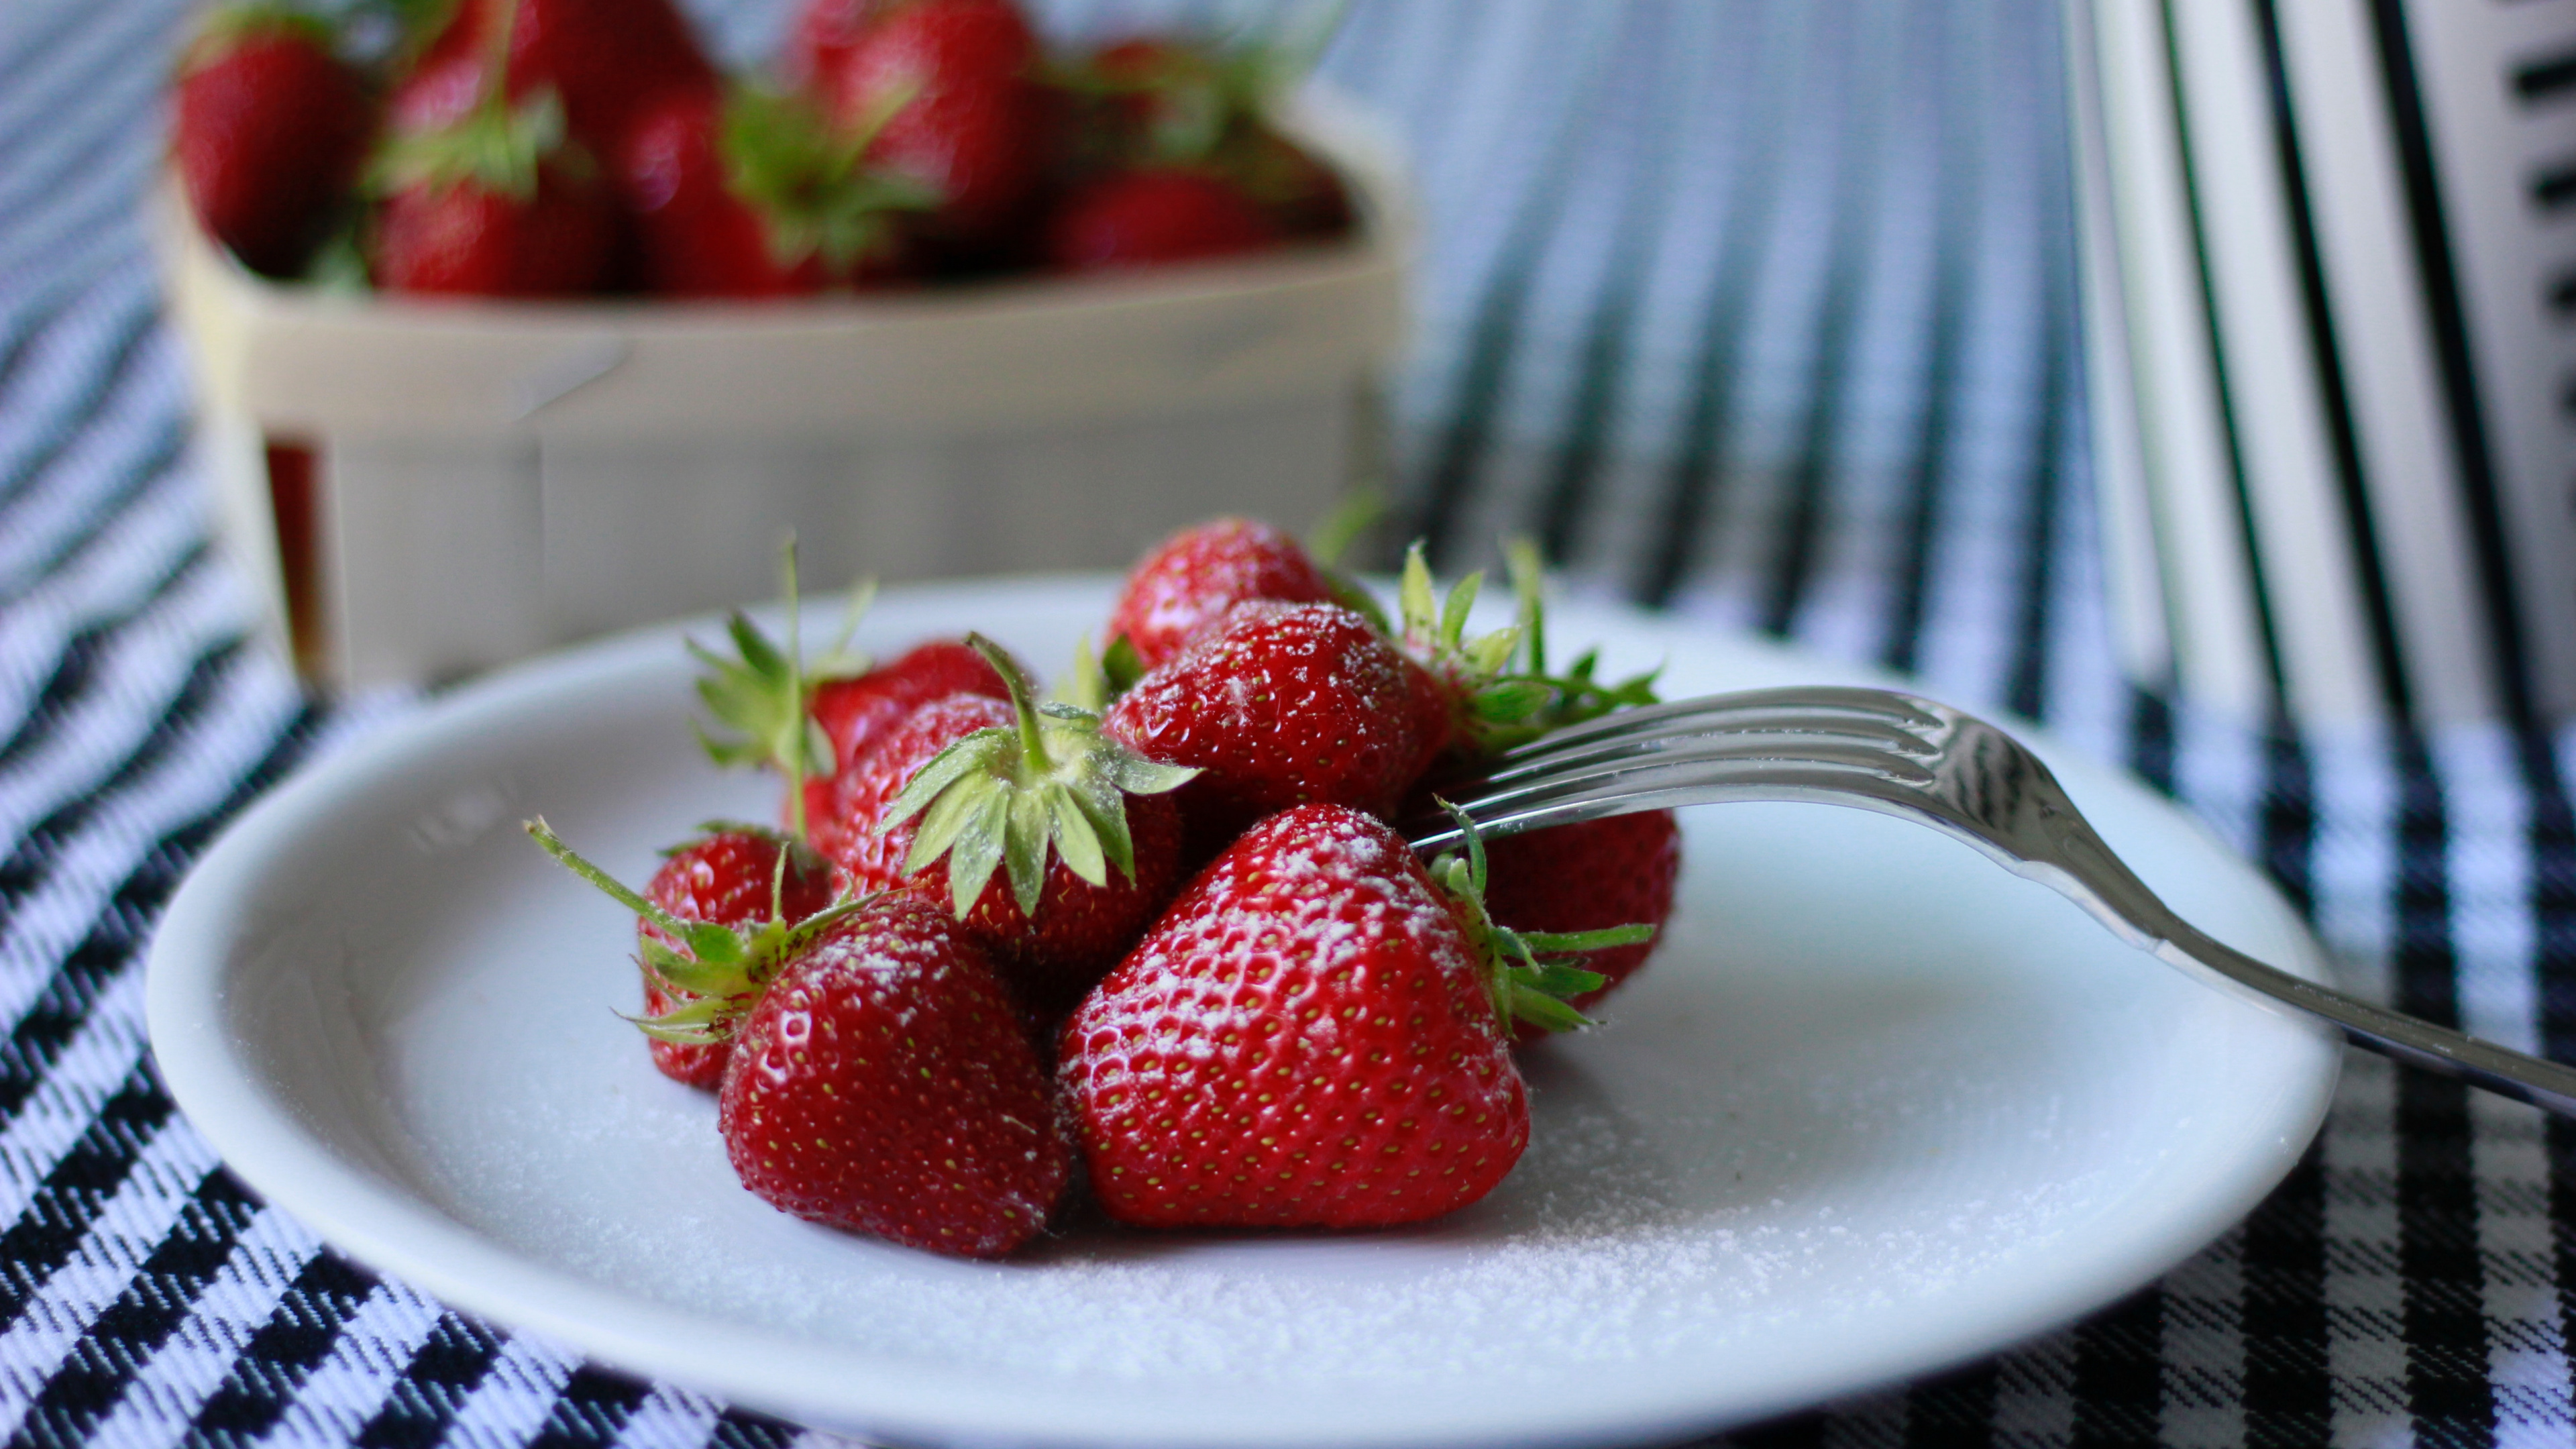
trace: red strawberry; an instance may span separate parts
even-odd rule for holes
[[[1523,1085],[1509,1054],[1503,1011],[1546,987],[1541,968],[1507,966],[1471,898],[1438,889],[1406,843],[1378,819],[1338,805],[1307,805],[1268,818],[1236,840],[1193,883],[1066,1023],[1059,1042],[1060,1076],[1098,1199],[1114,1219],[1147,1226],[1383,1226],[1434,1217],[1477,1200],[1503,1179],[1524,1149],[1530,1127]]]
[[[903,867],[913,844],[910,830],[899,841],[880,828],[886,807],[921,768],[954,742],[978,731],[1009,725],[1011,717],[1007,703],[977,692],[959,692],[916,706],[892,723],[873,748],[839,773],[807,782],[807,837],[815,849],[844,869],[863,890],[902,889],[909,873]],[[927,893],[942,899],[948,892],[944,873],[938,889]]]
[[[1493,921],[1525,933],[1584,933],[1638,922],[1654,926],[1658,934],[1672,912],[1681,859],[1680,838],[1671,810],[1620,815],[1490,839],[1485,844],[1490,874],[1483,898]],[[1651,940],[1587,953],[1582,966],[1606,979],[1600,986],[1566,998],[1570,1006],[1585,1011],[1643,967],[1655,944]],[[1543,1033],[1524,1026],[1519,1040],[1533,1040]]]
[[[1404,642],[1425,664],[1421,677],[1432,682],[1423,708],[1467,763],[1549,731],[1622,708],[1656,703],[1651,674],[1611,684],[1595,681],[1596,658],[1587,653],[1561,675],[1549,675],[1545,639],[1544,572],[1534,544],[1516,540],[1505,549],[1518,601],[1518,621],[1510,628],[1470,641],[1463,631],[1480,579],[1470,575],[1438,606],[1419,544],[1408,555],[1401,587]],[[1527,933],[1585,933],[1638,922],[1660,929],[1672,910],[1680,860],[1679,834],[1669,810],[1619,816],[1494,839],[1485,846],[1491,877],[1483,898],[1496,923]],[[1652,946],[1642,942],[1589,955],[1584,965],[1605,979],[1602,985],[1571,999],[1576,1008],[1587,1007],[1642,966]]]
[[[1147,758],[1203,771],[1179,795],[1195,847],[1211,851],[1262,815],[1307,802],[1329,802],[1389,815],[1427,757],[1418,669],[1356,613],[1334,604],[1255,601],[1237,604],[1175,657],[1144,676],[1110,708],[1103,728]]]
[[[884,0],[807,0],[796,16],[780,55],[777,73],[790,85],[804,87],[838,68],[863,35],[887,8]]]
[[[1096,132],[1092,139],[1102,165],[1188,164],[1206,161],[1233,124],[1257,108],[1263,71],[1249,56],[1231,63],[1206,49],[1167,36],[1133,37],[1096,49],[1074,72],[1070,81],[1077,92],[1098,98],[1089,118]]]
[[[545,89],[560,97],[570,135],[599,157],[619,155],[629,129],[644,110],[677,89],[713,93],[718,77],[683,16],[668,0],[461,0],[392,95],[393,124],[406,131],[437,130],[472,111],[485,95],[497,26],[508,25],[506,98],[515,104]]]
[[[835,894],[828,864],[800,844],[789,846],[786,871],[779,870],[783,839],[767,831],[729,827],[717,829],[669,853],[644,890],[645,897],[677,920],[705,922],[740,928],[771,921],[800,921],[831,906]],[[648,1043],[652,1059],[664,1075],[693,1086],[714,1088],[721,1076],[728,1050],[724,1041],[691,1043],[655,1038]],[[663,1017],[690,999],[648,969],[644,976],[644,1008],[648,1017]],[[639,940],[677,953],[686,944],[642,915],[638,917]]]
[[[375,126],[375,106],[361,74],[336,56],[332,30],[311,17],[256,5],[214,11],[180,62],[175,88],[172,145],[178,169],[200,226],[253,270],[276,278],[301,274],[351,193]]]
[[[1224,53],[1159,36],[1124,41],[1096,51],[1070,78],[1075,92],[1096,98],[1087,116],[1090,159],[1103,170],[1124,166],[1184,166],[1211,170],[1259,208],[1282,236],[1327,237],[1346,231],[1352,219],[1347,190],[1332,170],[1271,126],[1266,116],[1285,81],[1282,59],[1275,51],[1252,49]]]
[[[828,112],[845,133],[874,133],[865,150],[868,161],[912,178],[943,197],[927,225],[945,239],[971,247],[996,247],[1031,208],[1049,163],[1047,140],[1048,99],[1032,75],[1039,55],[1035,38],[1021,12],[1007,0],[908,0],[876,20],[815,82]]]
[[[643,109],[627,135],[617,164],[621,195],[639,230],[641,279],[648,291],[677,296],[752,298],[808,294],[832,288],[881,284],[904,274],[904,248],[895,213],[929,204],[930,199],[909,181],[876,177],[859,166],[857,152],[828,133],[819,119],[795,99],[742,90],[722,98],[706,91],[680,90]]]
[[[1346,186],[1332,169],[1302,147],[1264,124],[1240,128],[1223,142],[1209,161],[1260,207],[1284,236],[1320,240],[1345,234],[1354,222],[1354,211]]]
[[[754,1194],[796,1216],[937,1251],[980,1258],[1004,1255],[1039,1233],[1070,1177],[1070,1163],[1045,1074],[1010,999],[980,945],[939,907],[897,894],[839,923],[785,965],[741,1026],[721,1091],[718,1124],[737,1175]]]
[[[936,908],[908,897],[840,901],[793,923],[772,918],[751,931],[682,919],[623,887],[564,846],[540,821],[527,830],[558,861],[653,923],[678,949],[645,939],[647,964],[690,999],[679,1009],[637,1024],[659,1040],[729,1043],[717,1121],[737,1176],[754,1194],[797,1216],[938,1251],[982,1257],[1004,1254],[1040,1232],[1069,1175],[1069,1152],[1057,1132],[1050,1084],[1012,1002],[983,951]]]
[[[808,835],[828,855],[837,858],[848,849],[846,838],[855,806],[836,803],[848,792],[854,800],[859,786],[845,792],[837,777],[848,774],[919,709],[955,693],[1008,700],[1008,686],[979,652],[961,640],[935,640],[920,645],[887,664],[857,675],[823,681],[814,689],[809,712],[831,746],[833,770],[802,784]],[[867,787],[871,799],[888,799],[902,788],[899,779],[886,788]]]
[[[1114,172],[1066,196],[1046,221],[1045,260],[1060,270],[1079,272],[1114,270],[1228,256],[1266,249],[1281,240],[1276,226],[1246,194],[1214,172],[1195,168],[1155,167]]]
[[[1242,601],[1264,599],[1296,603],[1331,602],[1337,596],[1322,572],[1295,538],[1266,523],[1237,518],[1222,518],[1181,530],[1147,553],[1129,572],[1109,618],[1108,636],[1125,638],[1145,669],[1160,665],[1175,655],[1192,635]]]
[[[513,113],[485,104],[443,130],[396,137],[379,166],[388,194],[378,220],[372,268],[377,285],[389,291],[502,297],[571,295],[593,290],[607,274],[618,232],[613,200],[587,155],[563,139],[561,111],[542,93]]]
[[[996,952],[1011,978],[1041,1011],[1066,1008],[1118,959],[1168,897],[1180,872],[1181,828],[1170,792],[1194,773],[1144,761],[1104,733],[1096,716],[1062,706],[1036,709],[1016,668],[994,649],[989,655],[1011,691],[1010,703],[962,693],[917,709],[870,753],[833,780],[831,804],[812,815],[813,840],[865,889],[896,887],[944,901]]]
[[[864,674],[821,682],[814,693],[810,712],[831,742],[837,768],[846,768],[860,759],[916,708],[953,693],[973,693],[1004,701],[1009,698],[1008,685],[981,653],[962,640],[931,640]]]

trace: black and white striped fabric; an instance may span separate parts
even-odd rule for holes
[[[1396,394],[1402,489],[1446,565],[1478,563],[1500,533],[1536,533],[1584,589],[1906,670],[1966,706],[2017,711],[2169,790],[2270,871],[2309,912],[2355,988],[2514,1044],[2576,1059],[2576,739],[2467,728],[2426,737],[2254,731],[2177,708],[2114,675],[2086,472],[2055,9],[2049,0],[1359,0],[1325,62],[1326,76],[1380,108],[1413,147],[1430,220],[1420,352]],[[177,879],[245,802],[302,763],[416,705],[398,693],[318,706],[248,633],[251,593],[210,544],[179,353],[161,319],[135,207],[157,159],[157,96],[186,0],[16,0],[0,9],[0,1025],[0,1431],[25,1444],[780,1445],[803,1431],[474,1322],[342,1258],[233,1182],[158,1086],[141,1027],[139,951]],[[1950,1375],[1733,1434],[1740,1444],[2564,1444],[2576,1436],[2568,1331],[2576,1306],[2576,1126],[2356,1057],[2320,1143],[2250,1220],[2155,1286],[2075,1327]],[[732,52],[757,54],[784,16],[750,1],[707,19]],[[1112,30],[1150,12],[1100,3],[1062,7],[1058,26]]]

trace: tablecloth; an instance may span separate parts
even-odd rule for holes
[[[1394,388],[1395,496],[1449,567],[1475,564],[1504,532],[1540,536],[1577,588],[1919,675],[1928,693],[2030,718],[2172,794],[2268,871],[2309,916],[2355,990],[2517,1045],[2576,1059],[2576,733],[2292,729],[2213,718],[2114,671],[2087,470],[2056,13],[2051,0],[1358,0],[1323,63],[1324,76],[1380,109],[1411,148],[1429,220],[1417,351]],[[230,817],[296,768],[421,705],[402,691],[318,702],[250,632],[252,596],[210,537],[180,353],[163,319],[135,208],[158,157],[160,86],[185,24],[184,0],[17,0],[0,11],[0,1023],[0,1426],[15,1444],[780,1445],[803,1431],[677,1386],[630,1377],[464,1316],[338,1255],[234,1181],[158,1085],[141,1021],[141,950],[175,884]],[[1950,1374],[1731,1433],[1742,1445],[2559,1444],[2576,1439],[2566,1331],[2576,1304],[2576,1125],[2355,1055],[2321,1137],[2253,1216],[2164,1279],[2075,1326]],[[778,5],[701,6],[729,54],[758,55],[785,21]],[[1069,3],[1047,12],[1054,30],[1103,33],[1154,20],[1167,7]]]

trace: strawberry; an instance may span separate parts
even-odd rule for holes
[[[953,247],[988,250],[1001,246],[1033,206],[1048,167],[1048,98],[1033,77],[1039,50],[1027,22],[1010,0],[907,0],[875,20],[813,83],[833,121],[848,134],[868,136],[867,161],[915,180],[943,198],[925,227]]]
[[[1581,1021],[1551,995],[1598,980],[1587,973],[1539,964],[1474,906],[1475,868],[1450,856],[1440,863],[1441,889],[1402,839],[1376,818],[1338,805],[1306,805],[1270,817],[1246,832],[1202,872],[1065,1024],[1059,1041],[1060,1081],[1098,1200],[1113,1219],[1146,1226],[1372,1227],[1418,1221],[1473,1203],[1503,1180],[1525,1147],[1530,1127],[1524,1086],[1510,1055],[1506,1021],[1524,1015],[1562,1025]]]
[[[681,13],[667,0],[459,0],[396,88],[390,104],[394,126],[407,132],[440,130],[473,110],[489,90],[495,52],[507,52],[505,99],[516,104],[541,91],[553,91],[564,109],[568,134],[597,157],[615,157],[622,151],[629,129],[644,111],[675,91],[714,93],[717,75]]]
[[[1090,138],[1102,165],[1202,163],[1210,156],[1231,128],[1257,111],[1268,76],[1260,58],[1251,54],[1228,58],[1202,46],[1166,36],[1131,37],[1099,48],[1078,64],[1068,78],[1076,93],[1097,99],[1088,118],[1095,133]]]
[[[833,780],[831,806],[813,814],[814,842],[865,888],[901,888],[942,901],[997,953],[1007,974],[1041,1011],[1066,1008],[1114,963],[1168,897],[1180,872],[1179,814],[1168,794],[1196,772],[1147,762],[1104,733],[1097,716],[1064,705],[1034,706],[1024,677],[1000,650],[972,635],[1008,687],[1010,701],[962,693],[917,709],[872,752]]]
[[[1267,523],[1238,518],[1221,518],[1180,530],[1150,551],[1129,571],[1109,617],[1109,637],[1126,639],[1141,666],[1149,669],[1168,661],[1199,630],[1238,603],[1257,598],[1298,603],[1335,601],[1337,593],[1297,540]]]
[[[1196,854],[1218,848],[1251,821],[1293,805],[1323,801],[1388,815],[1429,757],[1420,669],[1376,633],[1364,616],[1335,604],[1255,600],[1237,604],[1173,658],[1144,676],[1109,708],[1103,728],[1148,759],[1202,770],[1180,793]]]
[[[1516,539],[1505,548],[1519,609],[1515,625],[1471,641],[1464,626],[1481,579],[1471,574],[1435,609],[1431,579],[1419,544],[1409,551],[1400,588],[1406,646],[1426,663],[1420,677],[1433,683],[1424,705],[1430,728],[1442,731],[1466,766],[1501,749],[1618,709],[1656,703],[1652,673],[1611,684],[1596,681],[1597,658],[1587,653],[1561,676],[1547,673],[1543,566],[1533,543]],[[1496,921],[1525,932],[1585,932],[1636,922],[1660,928],[1672,910],[1680,862],[1679,832],[1669,810],[1611,817],[1497,838],[1486,847],[1492,875],[1484,898]],[[1586,1008],[1644,965],[1651,944],[1600,951],[1584,964],[1604,978],[1603,985],[1573,999]]]
[[[1276,226],[1247,195],[1215,172],[1197,168],[1147,167],[1113,172],[1073,192],[1060,203],[1045,223],[1045,261],[1059,270],[1074,272],[1108,271],[1222,257],[1267,249],[1281,240]]]
[[[1092,98],[1086,137],[1093,166],[1104,169],[1128,166],[1198,167],[1214,173],[1260,210],[1282,237],[1329,237],[1348,230],[1352,216],[1347,190],[1332,170],[1272,127],[1266,116],[1296,67],[1277,50],[1260,46],[1224,52],[1167,38],[1128,39],[1096,51],[1068,77],[1074,92]]]
[[[796,1216],[914,1246],[970,1257],[1001,1257],[1040,1233],[1070,1178],[1070,1152],[1055,1127],[1056,1107],[1037,1053],[988,957],[969,933],[930,902],[898,894],[843,922],[784,967],[742,1024],[721,1090],[718,1123],[736,1174],[755,1195]]]
[[[680,922],[710,922],[737,928],[770,922],[800,920],[830,907],[835,896],[829,865],[804,846],[755,827],[709,826],[706,834],[668,853],[644,890],[646,899]],[[691,1086],[717,1086],[728,1054],[722,1041],[691,1043],[656,1038],[648,1043],[652,1059],[664,1075]],[[644,974],[644,1007],[647,1017],[664,1017],[689,998],[648,968]],[[639,944],[680,951],[685,944],[645,915],[638,915]]]
[[[172,123],[172,151],[190,203],[203,230],[255,272],[285,279],[302,273],[350,196],[375,126],[375,105],[362,74],[337,56],[333,30],[314,18],[262,5],[217,9],[203,24],[177,68]]]
[[[1298,144],[1265,125],[1240,128],[1223,142],[1208,163],[1228,178],[1263,211],[1284,237],[1322,241],[1348,233],[1354,222],[1354,209],[1346,186],[1329,166]]]
[[[869,753],[882,738],[920,706],[953,693],[973,693],[1004,701],[1009,698],[1008,685],[983,654],[962,640],[944,639],[925,642],[887,663],[860,675],[824,681],[816,689],[809,710],[832,745],[836,767],[844,770]]]
[[[880,827],[887,806],[929,760],[966,735],[1012,723],[1008,704],[976,691],[960,691],[914,706],[893,721],[871,749],[836,774],[811,780],[805,786],[807,840],[864,888],[876,890],[902,889],[909,873],[903,866],[913,844],[911,831],[898,840]],[[946,895],[945,876],[934,896]]]
[[[721,98],[711,92],[683,88],[642,109],[625,139],[617,167],[621,195],[639,230],[642,282],[649,291],[677,296],[760,298],[881,284],[905,274],[903,239],[894,222],[898,210],[926,207],[934,198],[906,179],[878,176],[859,166],[861,145],[840,140],[798,99],[741,88]]]
[[[845,62],[848,53],[887,7],[883,0],[807,0],[793,20],[778,60],[777,72],[790,86],[807,87]]]
[[[443,129],[397,136],[378,162],[375,183],[387,195],[377,222],[372,268],[376,284],[388,291],[496,296],[553,296],[590,292],[607,276],[618,232],[613,200],[586,153],[565,140],[561,109],[542,91],[514,111],[503,111],[495,98]]]
[[[1584,933],[1639,922],[1661,929],[1673,910],[1681,858],[1679,830],[1670,809],[1613,816],[1489,839],[1485,845],[1490,867],[1484,901],[1494,921],[1525,933]],[[1654,946],[1646,941],[1587,954],[1583,966],[1603,978],[1602,985],[1568,997],[1568,1005],[1586,1011],[1643,967]],[[1524,1043],[1542,1034],[1525,1025],[1518,1036]]]
[[[737,1176],[753,1194],[799,1217],[960,1256],[999,1257],[1038,1234],[1069,1178],[1069,1151],[1057,1132],[1050,1083],[1012,1002],[981,948],[933,905],[908,897],[841,900],[792,924],[774,917],[751,931],[684,920],[628,890],[568,849],[539,821],[528,831],[549,853],[682,945],[645,940],[647,965],[687,998],[687,1005],[637,1024],[658,1040],[730,1044],[719,1093],[718,1126]]]

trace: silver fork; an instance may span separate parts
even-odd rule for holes
[[[1874,810],[1932,826],[2075,901],[2121,938],[2213,986],[2324,1019],[2365,1049],[2566,1115],[2576,1116],[2576,1069],[2522,1053],[2308,982],[2217,942],[2176,915],[2101,841],[2039,759],[2000,729],[1946,705],[1890,690],[1819,686],[1731,693],[1624,711],[1557,732],[1497,757],[1479,774],[1443,780],[1436,789],[1489,836],[1667,806],[1738,801],[1804,801]],[[1427,853],[1463,836],[1453,821],[1429,811],[1403,823],[1408,840]]]

